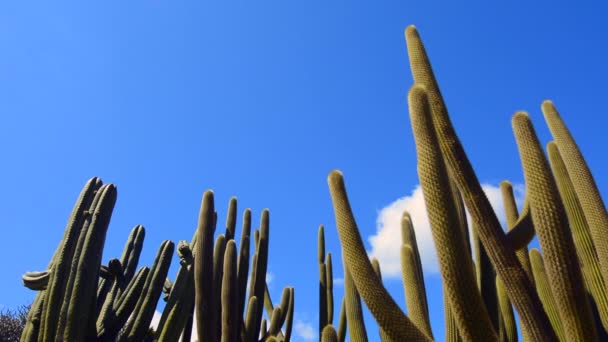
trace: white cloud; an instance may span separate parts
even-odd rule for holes
[[[155,331],[158,327],[159,322],[160,324],[160,318],[161,320],[162,313],[158,311],[155,311],[151,322],[150,327],[154,329]]]
[[[344,282],[344,278],[340,277],[341,278],[334,278],[333,281],[333,285],[336,286],[343,286]]]
[[[315,331],[313,327],[310,323],[302,321],[303,320],[296,319],[295,326],[294,325],[296,335],[301,338],[307,341],[310,341],[315,340],[316,336]]]
[[[400,272],[401,220],[404,211],[408,211],[411,216],[417,240],[422,266],[425,274],[439,273],[439,269],[436,252],[421,188],[418,184],[410,195],[400,198],[380,210],[377,219],[377,233],[368,238],[372,247],[369,257],[375,257],[380,261],[383,277],[389,278],[397,278],[401,276]],[[488,184],[481,184],[500,221],[504,222],[505,215],[499,186]],[[514,185],[516,200],[520,203],[523,196],[523,185]]]
[[[266,274],[266,281],[267,285],[270,285],[274,279],[275,277],[274,273],[273,273],[269,271]]]

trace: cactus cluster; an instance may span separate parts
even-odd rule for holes
[[[116,186],[109,184],[102,185],[100,178],[92,178],[85,185],[75,205],[60,243],[46,270],[42,272],[28,272],[23,277],[24,286],[39,291],[29,312],[26,325],[21,338],[21,342],[36,341],[179,341],[189,341],[196,323],[198,341],[246,342],[269,341],[290,341],[295,300],[293,287],[285,287],[279,306],[273,306],[266,283],[269,235],[269,210],[263,210],[260,230],[254,231],[255,249],[250,266],[251,209],[244,210],[242,233],[238,250],[235,237],[237,202],[235,197],[230,200],[225,232],[214,238],[217,220],[212,190],[204,193],[197,229],[191,242],[181,241],[177,245],[180,267],[173,282],[167,277],[175,248],[173,241],[163,241],[152,266],[137,269],[146,230],[140,225],[133,228],[120,259],[110,259],[107,265],[101,265],[101,258],[107,230],[117,196]],[[166,302],[156,331],[150,328],[161,295]],[[264,318],[264,308],[270,320],[268,325]]]
[[[608,215],[593,178],[579,149],[552,102],[546,100],[541,107],[554,140],[548,144],[545,154],[527,112],[516,112],[511,121],[521,160],[526,187],[526,196],[522,211],[518,212],[510,182],[500,184],[508,226],[503,229],[482,188],[452,125],[428,57],[416,28],[410,25],[405,34],[414,83],[408,94],[409,112],[416,144],[418,173],[439,261],[445,301],[445,341],[517,341],[518,335],[513,308],[519,315],[519,325],[524,341],[606,341],[608,328],[605,282],[608,278]],[[411,220],[408,213],[403,214],[401,259],[407,311],[407,316],[383,287],[377,262],[368,258],[349,203],[342,173],[336,170],[330,173],[328,179],[345,268],[345,321],[339,325],[348,325],[351,341],[368,340],[361,315],[360,295],[378,324],[382,341],[432,341],[432,335],[421,265]],[[470,214],[475,254],[470,251],[466,210]],[[324,334],[326,329],[333,329],[328,322],[321,339],[344,341],[345,335]],[[542,249],[528,249],[528,245],[536,235]]]
[[[516,112],[512,124],[526,184],[526,199],[520,213],[516,205],[511,184],[505,180],[500,187],[506,213],[506,227],[502,227],[454,130],[418,31],[411,25],[405,33],[414,84],[408,93],[409,113],[416,144],[418,172],[438,257],[444,295],[446,341],[517,341],[519,328],[525,341],[607,341],[608,321],[608,214],[587,164],[553,103],[545,100],[541,108],[554,139],[543,150],[527,112]],[[279,305],[274,306],[266,284],[269,244],[269,210],[262,211],[260,227],[251,234],[251,210],[244,210],[240,241],[236,243],[237,198],[230,200],[224,233],[218,233],[213,191],[204,192],[196,231],[191,241],[179,241],[176,248],[180,266],[173,282],[167,276],[175,247],[172,241],[163,241],[152,266],[137,269],[145,233],[143,226],[134,227],[120,258],[100,264],[107,230],[117,196],[116,187],[94,177],[86,183],[72,211],[63,238],[44,272],[27,272],[23,277],[24,286],[39,292],[29,313],[21,341],[166,341],[189,340],[194,327],[199,341],[287,341],[291,339],[295,300],[293,287],[283,289]],[[429,308],[413,221],[406,211],[401,219],[401,263],[407,315],[384,288],[378,261],[368,257],[349,202],[342,172],[331,171],[328,180],[341,247],[345,289],[338,314],[334,309],[332,254],[326,251],[324,226],[318,228],[319,302],[318,338],[322,341],[365,341],[369,338],[363,317],[362,299],[378,324],[381,341],[433,341],[433,337]],[[161,295],[166,302],[158,327],[151,331],[150,324]],[[528,249],[529,242],[536,236],[542,249]]]

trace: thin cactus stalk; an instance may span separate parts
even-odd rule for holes
[[[337,226],[341,243],[344,263],[351,275],[356,288],[379,325],[392,340],[430,341],[430,338],[420,331],[407,317],[384,288],[379,280],[374,274],[360,235],[347,197],[342,174],[338,171],[332,171],[328,178],[328,182],[332,199]],[[354,323],[349,319],[351,330]]]
[[[503,281],[510,298],[522,318],[522,322],[532,339],[539,341],[552,341],[556,339],[546,315],[543,311],[539,298],[516,257],[503,232],[499,222],[485,194],[452,126],[443,100],[432,70],[427,54],[415,27],[411,26],[406,29],[406,38],[411,68],[415,83],[424,86],[428,93],[434,123],[443,157],[450,171],[450,175],[460,190],[464,201],[473,221],[478,229],[480,238],[492,262],[497,273]]]
[[[566,341],[563,329],[563,327],[555,300],[552,293],[547,275],[545,269],[543,259],[538,249],[532,248],[529,253],[534,278],[537,290],[542,301],[545,312],[546,311],[552,325],[560,341]]]
[[[473,265],[470,260],[470,256],[466,252],[466,245],[460,229],[454,229],[454,222],[458,222],[458,215],[452,201],[449,180],[439,148],[427,98],[425,89],[421,86],[414,85],[410,90],[408,98],[410,117],[415,138],[418,163],[418,172],[433,236],[437,252],[441,274],[452,312],[458,326],[461,337],[468,341],[490,341],[497,340],[497,336],[476,285]]]
[[[500,188],[506,220],[507,226],[510,232],[516,225],[520,216],[518,212],[517,206],[513,192],[513,188],[511,183],[507,181],[502,181],[500,184]],[[533,282],[533,279],[527,246],[524,246],[516,250],[516,255],[529,279]]]
[[[452,310],[446,293],[445,286],[443,286],[443,294],[444,292],[443,299],[444,310],[445,322],[446,326],[445,327],[445,342],[460,342],[461,340],[455,318],[452,314]]]
[[[72,292],[74,288],[74,284],[77,274],[77,270],[79,262],[79,257],[83,248],[88,230],[91,224],[92,217],[91,213],[95,210],[103,192],[104,186],[99,178],[96,182],[97,190],[88,211],[81,231],[79,235],[78,240],[70,268],[69,277],[65,289],[66,290],[63,296],[63,301],[57,324],[57,329],[56,338],[59,339],[63,338],[63,333],[65,329],[68,313],[69,306],[71,302]],[[44,320],[42,320],[40,329],[44,332]]]
[[[378,259],[374,257],[371,260],[372,267],[376,275],[381,282],[382,282],[382,278],[380,265]],[[379,331],[380,336],[380,340],[384,342],[389,341],[390,341],[390,339],[384,331],[380,328]]]
[[[563,201],[574,241],[584,281],[587,289],[597,304],[597,309],[604,329],[608,331],[608,295],[601,272],[598,258],[591,233],[572,183],[558,148],[555,142],[551,142],[547,145],[547,149],[551,167],[557,184],[561,199]]]
[[[193,307],[194,295],[193,272],[193,259],[192,252],[188,243],[184,239],[178,243],[177,253],[180,258],[180,268],[168,296],[167,302],[157,327],[157,334],[159,341],[173,341],[177,340],[186,323],[186,321]]]
[[[101,262],[102,251],[109,222],[116,199],[116,186],[109,184],[99,189],[101,193],[98,204],[90,214],[92,218],[89,228],[86,232],[86,236],[84,242],[79,258],[74,285],[71,295],[71,299],[69,303],[65,329],[63,333],[64,340],[69,341],[83,341],[87,337],[87,331],[95,322],[94,312],[96,303],[95,298],[98,282],[97,276]]]
[[[223,270],[223,279],[222,283],[221,304],[222,329],[221,340],[223,342],[236,342],[239,337],[238,333],[240,328],[240,321],[238,317],[239,314],[237,310],[238,303],[237,288],[236,244],[233,240],[229,240],[226,246],[225,251]]]
[[[252,271],[250,289],[249,294],[259,298],[264,298],[264,294],[266,283],[266,278],[268,255],[269,231],[269,211],[266,209],[262,211],[259,237],[256,250],[254,257],[255,261]],[[258,336],[264,307],[262,302],[257,306],[256,317],[255,316],[256,321],[253,329],[255,329],[254,336]]]
[[[408,316],[417,327],[427,335],[433,337],[426,304],[426,291],[424,287],[424,280],[417,277],[419,277],[416,271],[418,261],[411,246],[403,244],[401,248],[401,260],[402,274],[405,293],[406,304]]]
[[[243,222],[241,236],[239,244],[239,250],[237,270],[238,292],[238,307],[239,317],[243,317],[244,313],[246,299],[247,281],[249,269],[250,238],[251,224],[251,209],[245,209],[243,216]]]
[[[327,298],[327,274],[325,260],[325,245],[324,226],[320,224],[318,231],[318,253],[319,275],[319,317],[318,328],[319,340],[321,340],[323,329],[328,323]]]
[[[212,341],[219,341],[222,335],[222,311],[221,302],[222,282],[224,262],[224,258],[226,246],[226,240],[224,235],[220,234],[216,239],[214,250],[213,265],[213,282],[212,311],[213,312],[212,319],[212,335],[211,337]]]
[[[167,240],[162,243],[147,279],[144,287],[144,291],[138,302],[137,306],[129,323],[125,334],[121,340],[128,341],[141,341],[147,332],[155,310],[158,301],[162,292],[163,285],[167,275],[174,250],[174,243]]]
[[[117,301],[115,301],[111,312],[108,313],[112,316],[105,318],[102,325],[97,332],[97,336],[100,341],[114,341],[119,331],[125,324],[132,313],[137,303],[143,289],[150,270],[148,267],[142,267],[136,274],[130,283]]]
[[[338,328],[337,333],[339,342],[344,342],[346,338],[347,322],[346,304],[345,297],[343,297],[340,310],[338,324]]]
[[[86,215],[95,195],[96,190],[97,178],[92,178],[87,182],[82,190],[69,218],[61,245],[61,250],[57,256],[53,265],[50,280],[47,288],[46,301],[46,309],[44,313],[45,327],[42,338],[43,341],[53,341],[55,337],[57,325],[53,323],[58,320],[67,282],[79,235],[82,229]]]
[[[496,277],[496,287],[499,306],[500,309],[504,332],[504,341],[511,342],[518,342],[517,327],[515,321],[513,311],[510,302],[500,278]]]
[[[285,320],[285,327],[284,342],[290,342],[291,338],[293,326],[293,321],[295,305],[295,291],[293,287],[289,287],[289,300],[286,313]]]
[[[326,267],[326,294],[327,316],[327,324],[333,324],[334,309],[333,286],[333,270],[332,257],[331,253],[327,253],[325,261]]]
[[[586,297],[585,290],[572,236],[569,231],[566,213],[548,164],[531,122],[527,114],[519,111],[513,118],[513,128],[520,154],[532,210],[532,216],[540,244],[544,252],[545,266],[555,300],[557,304],[567,340],[572,341],[597,341],[597,332]]]
[[[212,317],[213,313],[212,308],[213,282],[213,246],[214,216],[214,196],[212,191],[206,191],[203,196],[196,236],[196,244],[194,248],[194,278],[196,295],[195,300],[196,321],[198,340],[202,341],[212,333]]]
[[[361,304],[360,297],[351,275],[345,264],[344,271],[344,284],[345,292],[344,297],[345,301],[346,320],[349,324],[348,330],[351,341],[367,341],[367,334],[364,321]]]
[[[229,202],[228,212],[226,222],[226,230],[224,235],[227,241],[231,240],[235,238],[236,227],[237,205],[237,197],[232,197]]]
[[[564,123],[559,113],[553,103],[547,100],[543,102],[542,109],[546,121],[558,147],[560,153],[572,182],[573,186],[581,205],[582,210],[588,223],[590,230],[596,249],[605,284],[608,280],[608,215],[606,208],[590,170],[582,154],[571,133]]]
[[[143,246],[143,244],[145,237],[145,228],[141,225],[136,225],[132,230],[124,248],[123,253],[120,259],[121,263],[123,266],[124,280],[127,285],[131,280],[135,274]]]
[[[243,340],[245,342],[256,342],[258,337],[259,336],[255,333],[259,331],[259,327],[256,329],[255,325],[257,320],[256,314],[258,309],[258,302],[257,297],[253,296],[249,300],[246,314],[245,325]]]

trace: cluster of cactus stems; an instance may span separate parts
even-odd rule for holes
[[[510,182],[503,181],[500,187],[506,215],[506,226],[502,227],[481,186],[452,125],[427,54],[416,28],[411,26],[404,31],[414,84],[408,94],[409,112],[416,145],[418,173],[437,253],[443,287],[446,341],[517,341],[519,328],[525,341],[608,341],[608,296],[605,283],[608,279],[608,215],[592,175],[578,147],[553,103],[546,101],[540,106],[554,139],[543,149],[527,112],[516,112],[511,121],[521,160],[527,195],[520,213],[517,207]],[[378,261],[368,257],[350,206],[342,173],[336,170],[330,173],[328,180],[343,257],[345,293],[337,332],[329,319],[320,319],[321,341],[345,341],[347,330],[351,341],[433,341],[421,264],[412,220],[407,212],[403,214],[401,260],[407,315],[383,287]],[[320,292],[320,317],[324,317],[331,304],[327,302],[323,263],[324,243],[321,228],[319,232]],[[362,315],[361,297],[379,326],[379,338],[368,337]],[[528,245],[536,235],[541,248],[528,250]],[[470,214],[471,241],[466,211]],[[515,310],[519,316],[519,323],[515,318]]]
[[[481,186],[452,125],[428,57],[417,30],[412,25],[404,31],[414,82],[408,95],[410,117],[416,144],[417,168],[438,257],[444,295],[445,341],[518,341],[518,327],[525,341],[598,341],[608,339],[608,214],[590,171],[578,147],[553,103],[545,100],[541,108],[554,139],[543,150],[527,112],[518,112],[513,116],[512,125],[522,164],[527,196],[519,213],[511,184],[505,180],[500,187],[506,215],[506,227],[502,227]],[[94,177],[86,183],[69,218],[64,235],[45,272],[27,272],[23,277],[24,286],[39,292],[32,305],[21,341],[189,341],[194,327],[199,341],[291,341],[295,299],[293,287],[284,287],[279,305],[274,306],[266,283],[269,243],[269,210],[263,210],[259,229],[253,233],[253,254],[251,246],[251,210],[244,210],[240,242],[236,243],[237,198],[230,199],[224,234],[216,234],[217,220],[213,191],[204,192],[197,229],[191,242],[179,241],[176,248],[180,266],[173,282],[167,276],[175,247],[173,242],[164,240],[151,267],[137,268],[145,234],[143,225],[133,228],[120,259],[110,259],[107,265],[100,264],[106,233],[117,196],[116,187]],[[342,172],[334,171],[327,177],[340,241],[344,273],[344,294],[335,323],[332,254],[326,253],[324,226],[318,229],[319,301],[319,341],[369,341],[363,317],[362,299],[378,324],[381,341],[433,341],[428,304],[414,224],[406,211],[401,220],[401,269],[406,301],[407,316],[383,286],[379,261],[368,257],[348,200]],[[166,303],[156,330],[151,330],[150,325],[161,295]],[[542,250],[527,248],[536,235]]]
[[[39,292],[31,308],[21,341],[120,341],[189,341],[195,326],[198,341],[246,342],[269,341],[289,341],[291,337],[295,298],[293,288],[285,287],[279,306],[273,306],[266,282],[269,239],[269,210],[263,211],[259,230],[254,231],[254,254],[250,261],[251,210],[244,210],[242,233],[239,246],[235,240],[237,205],[236,197],[230,200],[225,232],[215,236],[217,219],[212,191],[206,191],[203,196],[198,226],[191,242],[180,241],[177,246],[180,267],[173,282],[167,278],[175,247],[172,241],[163,241],[152,266],[137,269],[145,235],[144,227],[140,225],[133,228],[120,259],[110,259],[107,265],[101,265],[101,259],[105,238],[117,195],[116,187],[111,184],[102,185],[100,178],[92,178],[85,185],[75,205],[66,227],[64,235],[45,272],[27,272],[23,277],[24,286]],[[161,295],[166,303],[157,327],[151,330],[151,323]],[[264,308],[269,322],[264,319]]]

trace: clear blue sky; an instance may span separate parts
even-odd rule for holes
[[[495,185],[505,178],[520,183],[524,182],[509,119],[516,110],[528,110],[543,142],[551,139],[539,109],[542,99],[553,99],[580,145],[605,197],[608,191],[605,133],[607,122],[603,100],[608,92],[607,6],[583,4],[557,6],[554,2],[478,4],[396,1],[382,3],[335,1],[214,3],[205,5],[171,1],[110,1],[103,5],[8,2],[0,3],[0,229],[2,233],[0,303],[5,308],[29,303],[35,294],[21,286],[22,272],[43,269],[52,255],[82,184],[93,175],[118,185],[118,199],[107,238],[104,259],[119,256],[132,225],[142,224],[148,229],[141,264],[150,264],[162,239],[190,239],[196,227],[201,195],[205,189],[215,189],[220,225],[224,223],[228,199],[235,194],[239,200],[239,212],[250,206],[256,223],[263,208],[271,208],[270,272],[274,275],[270,288],[276,301],[283,286],[295,286],[297,319],[316,328],[318,268],[316,258],[317,226],[325,223],[329,249],[334,255],[336,277],[341,277],[340,253],[326,177],[333,168],[343,170],[356,218],[365,241],[377,231],[376,220],[381,209],[412,191],[418,183],[413,139],[408,119],[406,93],[412,84],[403,34],[406,25],[416,24],[425,42],[457,131],[481,180]],[[442,302],[438,275],[427,276],[435,336],[443,340]],[[385,284],[399,303],[404,303],[400,279],[388,279]],[[169,273],[174,278],[178,266],[175,262]],[[341,298],[342,288],[336,285],[336,298]],[[378,339],[370,323],[370,339]]]

